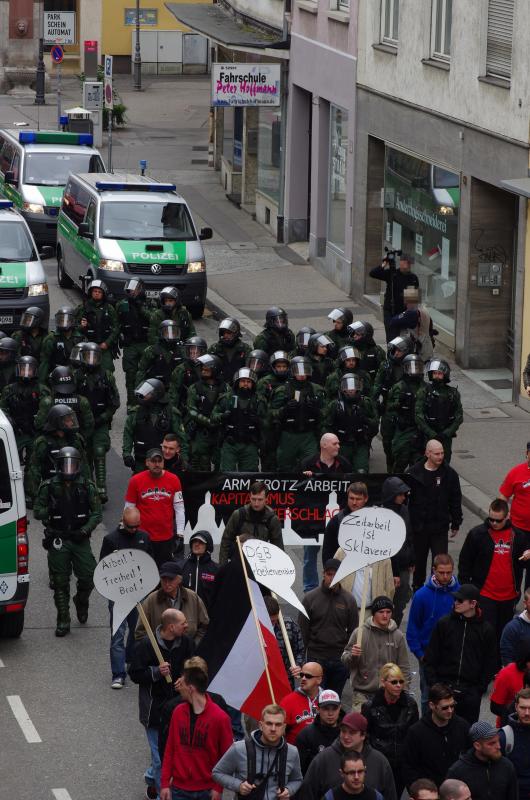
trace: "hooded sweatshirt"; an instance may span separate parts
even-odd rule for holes
[[[357,630],[354,630],[342,654],[342,663],[350,669],[351,673],[350,677],[353,690],[366,694],[374,694],[380,686],[379,671],[384,664],[391,662],[398,665],[403,672],[407,685],[410,686],[410,667],[408,651],[404,635],[397,627],[395,621],[391,619],[388,628],[384,629],[377,626],[373,621],[373,617],[369,617],[363,625],[362,650],[360,657],[353,656],[351,650],[357,639]]]
[[[460,780],[468,785],[473,800],[519,800],[517,778],[514,766],[506,757],[502,757],[497,761],[481,761],[476,757],[474,749],[470,749],[459,758],[448,770],[447,777]]]
[[[526,610],[513,618],[505,627],[502,633],[500,643],[501,661],[503,666],[513,662],[519,658],[520,648],[527,646],[530,647],[530,619]]]
[[[317,695],[312,699],[299,687],[284,697],[279,703],[286,712],[286,739],[290,744],[294,744],[298,735],[307,725],[311,724],[318,713],[318,707],[321,690],[319,689]]]
[[[437,621],[452,610],[454,603],[454,599],[451,594],[459,589],[460,585],[457,579],[453,576],[448,586],[440,586],[432,575],[426,582],[424,586],[414,594],[410,608],[406,636],[408,645],[412,653],[419,659],[423,657],[425,649],[430,639],[432,631]]]
[[[219,569],[219,565],[212,559],[211,554],[213,550],[213,541],[211,535],[205,531],[201,531],[199,535],[209,540],[206,544],[206,552],[198,556],[190,552],[187,558],[182,565],[182,584],[196,593],[201,599],[208,610],[209,610],[214,588],[215,579]],[[190,540],[190,548],[194,538],[193,534]]]

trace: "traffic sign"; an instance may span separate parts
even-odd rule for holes
[[[43,38],[45,44],[76,44],[76,12],[62,11],[43,11]]]
[[[113,67],[113,57],[109,55],[105,55],[104,60],[104,97],[105,107],[111,111],[113,108],[113,83],[112,79]]]
[[[64,55],[63,48],[59,45],[54,45],[51,50],[51,57],[55,64],[59,64],[63,61]]]

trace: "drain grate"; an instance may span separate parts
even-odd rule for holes
[[[192,148],[193,151],[202,152],[207,152],[208,150],[208,145],[196,145],[192,146]]]
[[[508,389],[512,389],[513,384],[511,380],[507,379],[491,379],[489,380],[484,380],[483,383],[484,383],[493,389],[497,390]]]
[[[199,164],[203,165],[207,165],[208,163],[208,159],[191,159],[191,164],[194,164],[199,165]]]

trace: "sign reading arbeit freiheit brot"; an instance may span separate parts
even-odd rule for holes
[[[44,42],[48,44],[63,44],[70,45],[76,43],[76,33],[75,12],[59,11],[44,11],[43,18],[43,34]]]
[[[217,106],[280,106],[280,64],[275,64],[213,63],[212,68],[212,105]]]

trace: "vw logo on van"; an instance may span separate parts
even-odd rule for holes
[[[151,272],[156,275],[161,273],[162,269],[162,267],[160,264],[156,263],[151,265]]]

